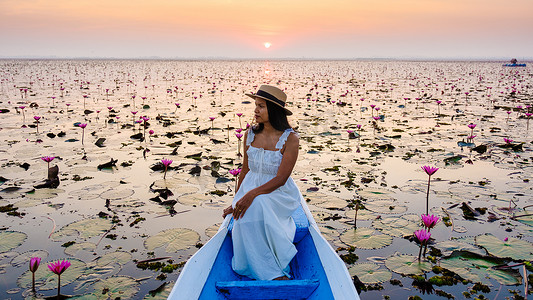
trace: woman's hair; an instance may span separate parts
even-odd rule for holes
[[[293,128],[288,124],[287,116],[283,108],[275,104],[270,101],[265,101],[266,103],[269,121],[273,128],[280,131],[285,131],[286,129]],[[264,128],[264,124],[260,123],[252,127],[253,132],[257,134],[257,133],[261,132]]]

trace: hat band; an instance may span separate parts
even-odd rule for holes
[[[268,99],[271,100],[279,105],[283,107],[285,106],[285,102],[282,101],[278,99],[274,96],[270,94],[269,93],[262,90],[257,90],[259,91],[255,94],[258,96],[260,96]]]

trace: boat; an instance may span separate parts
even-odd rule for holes
[[[290,264],[291,280],[282,280],[260,281],[239,275],[232,270],[231,263],[233,252],[231,233],[233,226],[233,219],[231,215],[227,216],[216,234],[188,260],[167,299],[190,299],[211,300],[234,299],[313,299],[330,300],[360,299],[351,277],[344,263],[321,234],[314,220],[307,207],[305,211],[301,206],[293,213],[292,217],[296,225],[296,232],[293,241],[298,251]]]
[[[514,59],[511,59],[510,63],[506,64],[502,65],[504,66],[507,67],[526,67],[526,64],[524,63],[518,63],[517,59],[516,58],[512,58]]]

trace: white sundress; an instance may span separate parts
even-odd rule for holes
[[[301,203],[301,193],[293,180],[290,176],[285,184],[269,194],[260,195],[255,198],[243,217],[234,222],[232,233],[233,248],[234,254],[232,261],[232,268],[237,273],[258,280],[271,280],[285,275],[289,278],[289,263],[297,252],[293,240],[296,228],[291,216]],[[295,132],[291,129],[287,129],[282,135],[276,145],[276,151],[253,147],[254,133],[249,129],[246,143],[249,147],[247,151],[249,171],[242,182],[234,198],[232,207],[249,191],[269,181],[275,177],[283,157],[280,151],[283,147],[290,133]]]

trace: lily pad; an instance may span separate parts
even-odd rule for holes
[[[115,276],[109,278],[97,281],[94,285],[94,288],[98,295],[99,299],[114,299],[118,298],[125,299],[132,299],[136,295],[139,290],[139,284],[134,278],[127,276]]]
[[[367,188],[358,192],[358,195],[363,198],[369,200],[391,200],[394,199],[390,196],[392,192],[384,189]]]
[[[90,252],[91,252],[95,251],[96,247],[96,244],[89,242],[83,242],[79,243],[76,243],[64,249],[65,254],[72,256],[76,255],[78,251],[84,250]]]
[[[30,251],[22,253],[11,260],[11,265],[14,267],[20,267],[26,265],[30,266],[29,265],[30,259],[33,257],[38,257],[42,259],[43,260],[47,258],[49,254],[47,251],[41,250],[33,250],[35,251]]]
[[[398,274],[407,275],[411,274],[415,275],[430,271],[432,267],[431,263],[424,261],[419,261],[417,256],[409,255],[401,254],[403,255],[395,255],[390,257],[385,260],[385,264],[388,269]]]
[[[58,276],[49,270],[45,264],[41,261],[41,265],[35,273],[36,288],[39,290],[51,290],[57,288],[58,280]],[[61,285],[64,286],[69,284],[73,282],[87,271],[86,264],[82,261],[77,259],[71,258],[73,259],[68,259],[71,265],[61,276]],[[32,273],[28,270],[18,278],[17,283],[19,287],[24,288],[30,288],[32,284]]]
[[[516,260],[525,260],[529,261],[533,260],[533,244],[527,241],[518,239],[511,237],[506,241],[501,240],[491,234],[484,234],[476,237],[475,240],[477,245],[485,248],[489,254],[497,257],[506,258],[510,258]]]
[[[27,236],[25,233],[13,231],[0,231],[0,253],[9,251],[19,246],[26,240]]]
[[[434,247],[439,249],[440,250],[441,250],[443,256],[449,256],[455,251],[466,251],[480,255],[486,255],[486,251],[480,248],[468,243],[459,241],[457,240],[445,240],[447,241],[442,241],[435,244]]]
[[[379,213],[392,214],[396,214],[403,213],[407,211],[407,206],[401,205],[397,202],[392,200],[375,200],[377,201],[365,202],[364,204],[366,208],[367,209],[371,211]]]
[[[501,259],[473,254],[468,252],[456,252],[450,257],[441,261],[440,266],[453,272],[465,279],[475,282],[480,282],[484,284],[490,284],[489,277],[504,285],[511,285],[520,284],[522,279],[520,274],[517,270],[511,269],[501,270],[493,269],[492,267],[504,264],[506,262]]]
[[[395,237],[402,237],[413,234],[413,232],[420,228],[420,218],[416,215],[405,215],[403,216],[393,216],[377,219],[373,221],[372,226],[383,233]]]
[[[196,193],[192,194],[189,194],[178,197],[177,201],[184,205],[192,206],[196,205],[197,206],[201,205],[202,202],[207,201],[212,198],[210,196],[203,194]]]
[[[355,229],[349,229],[340,235],[340,240],[347,245],[352,246],[363,249],[377,249],[385,247],[391,244],[393,239],[391,236],[382,234],[376,234],[376,230],[369,228],[362,227]]]
[[[103,256],[97,260],[97,265],[100,266],[106,266],[116,264],[121,265],[121,266],[131,261],[132,256],[130,253],[123,251],[118,251],[114,252],[108,253]]]
[[[376,214],[370,211],[366,210],[361,210],[360,208],[357,213],[357,220],[372,220],[376,218],[377,216]],[[349,219],[353,220],[355,217],[355,209],[351,209],[345,212],[345,216]]]
[[[166,246],[165,251],[170,253],[189,248],[195,245],[199,240],[199,234],[191,229],[183,228],[173,228],[175,229],[170,229],[159,232],[157,235],[150,237],[145,240],[144,244],[147,250],[151,251],[162,246]]]
[[[111,189],[106,191],[99,195],[103,199],[105,199],[114,200],[127,198],[132,196],[135,192],[134,190],[130,189]]]
[[[79,236],[84,239],[100,235],[107,231],[111,228],[112,224],[110,220],[106,219],[98,218],[90,218],[74,222],[64,226],[58,231],[52,234],[52,239],[56,240],[67,236],[71,237],[80,235]]]
[[[150,291],[149,292],[144,298],[146,300],[166,300],[172,290],[174,283],[175,282],[165,282],[163,287],[163,285],[159,287],[154,290]]]
[[[384,268],[380,269],[379,265],[372,263],[358,263],[349,268],[349,272],[351,276],[357,276],[362,283],[367,284],[372,284],[381,283],[390,280],[393,274],[388,270]]]
[[[43,189],[38,189],[31,193],[27,193],[25,197],[32,199],[51,199],[56,197],[61,193],[65,192],[64,190],[58,189],[51,189],[45,188]]]

